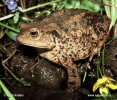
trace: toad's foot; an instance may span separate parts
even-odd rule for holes
[[[63,63],[62,62],[63,66],[67,69],[68,78],[68,82],[67,83],[68,89],[72,90],[76,88],[79,88],[81,84],[81,80],[80,77],[79,72],[76,65],[74,64],[73,63],[71,59],[67,59],[67,61]]]
[[[81,82],[78,70],[76,67],[76,66],[73,65],[73,66],[70,67],[70,65],[68,69],[67,68],[68,74],[68,84],[67,82],[68,88],[74,88],[72,89],[77,88],[80,86]]]
[[[107,35],[105,35],[101,41],[99,43],[98,47],[93,50],[95,51],[93,51],[91,56],[89,58],[89,63],[87,64],[87,68],[91,68],[89,67],[91,60],[92,62],[92,60],[95,54],[96,56],[98,53],[98,57],[100,57],[100,53],[103,46],[109,35],[110,31],[108,31]]]

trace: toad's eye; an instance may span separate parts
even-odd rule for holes
[[[37,37],[38,35],[38,31],[32,31],[34,32],[30,32],[31,37]]]

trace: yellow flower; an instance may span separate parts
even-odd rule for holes
[[[93,86],[93,92],[94,92],[99,88],[100,95],[101,94],[109,94],[109,88],[113,90],[116,90],[117,88],[117,84],[116,80],[115,80],[111,78],[106,76],[102,76],[102,78],[99,78],[95,84]]]

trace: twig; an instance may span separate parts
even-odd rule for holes
[[[27,82],[18,78],[6,65],[4,64],[16,53],[16,49],[11,55],[12,56],[10,56],[6,59],[3,61],[2,60],[2,64],[7,71],[18,81],[24,84],[24,85],[28,85],[29,87],[30,83]]]

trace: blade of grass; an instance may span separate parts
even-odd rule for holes
[[[98,79],[101,75],[102,78],[103,74],[100,67],[100,64],[101,62],[99,57],[97,60],[97,75]]]
[[[110,29],[111,29],[113,25],[114,25],[116,20],[115,15],[115,9],[114,4],[114,0],[111,0],[111,15],[110,19],[111,17],[111,22],[109,30]]]
[[[84,83],[87,75],[87,71],[86,71],[83,78],[83,81]]]
[[[103,75],[105,75],[104,71],[104,67],[105,61],[104,62],[105,56],[105,44],[103,47],[101,60],[102,69]]]
[[[116,9],[117,5],[117,0],[103,0],[103,2],[105,5],[105,9],[107,16],[111,19],[111,23],[109,29],[109,31],[112,27],[113,26],[114,26],[117,19],[117,7]]]
[[[8,97],[9,100],[16,100],[7,88],[1,80],[0,81],[0,85],[5,93]]]
[[[110,4],[108,0],[103,0],[103,4],[104,2],[105,6],[104,5],[106,13],[109,18],[111,17],[110,7],[106,5],[109,5]]]

